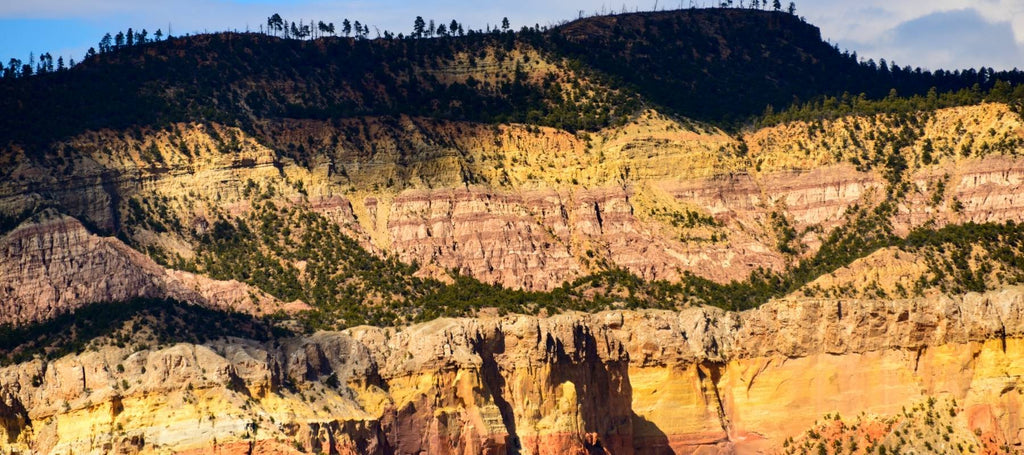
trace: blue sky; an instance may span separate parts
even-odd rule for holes
[[[474,28],[483,28],[507,16],[515,27],[535,24],[550,25],[585,14],[640,9],[688,7],[692,2],[699,6],[714,3],[710,0],[559,0],[476,1],[458,0],[346,0],[342,1],[304,0],[175,0],[0,0],[0,59],[5,62],[12,57],[28,60],[29,52],[79,58],[107,31],[145,28],[151,33],[160,28],[166,33],[169,24],[175,35],[229,29],[257,29],[274,11],[293,21],[301,18],[340,22],[342,18],[361,21],[384,30],[407,33],[416,14],[447,22],[454,19]],[[951,69],[984,66],[1000,69],[1024,68],[1024,0],[797,0],[797,13],[822,29],[822,36],[864,57],[880,58],[915,67]]]

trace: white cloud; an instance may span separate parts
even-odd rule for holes
[[[1018,0],[869,0],[853,1],[805,0],[797,2],[799,13],[806,16],[814,23],[834,33],[836,39],[853,39],[857,41],[863,41],[875,34],[891,29],[904,22],[934,13],[964,9],[975,9],[989,22],[1012,22],[1016,42],[1024,44],[1024,1]]]
[[[872,0],[850,1],[804,0],[798,3],[798,13],[821,28],[823,36],[865,57],[895,59],[900,63],[933,69],[990,66],[1000,69],[1010,69],[1016,66],[1024,67],[1022,59],[1024,44],[1024,0]],[[917,21],[925,21],[945,14],[955,15],[962,11],[974,11],[980,20],[971,21],[971,28],[951,26],[962,41],[951,40],[950,30],[915,28],[916,35],[908,35],[908,29]],[[973,38],[982,37],[999,38],[999,41],[982,42]],[[918,35],[929,35],[930,40],[912,39]],[[961,41],[969,42],[974,47],[965,47]],[[981,61],[981,56],[998,60]]]

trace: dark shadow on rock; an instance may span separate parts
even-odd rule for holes
[[[657,425],[634,412],[632,415],[633,429],[633,441],[635,454],[640,455],[674,455],[667,436]]]
[[[18,398],[6,393],[7,397],[0,396],[0,426],[8,435],[8,443],[14,443],[25,429],[31,425],[31,420],[26,409]],[[9,405],[5,401],[10,403]]]
[[[474,341],[474,349],[482,360],[481,373],[485,388],[490,394],[501,415],[503,423],[508,433],[508,439],[506,443],[506,453],[513,455],[521,454],[521,443],[518,438],[513,408],[503,395],[506,382],[494,357],[495,354],[502,354],[505,350],[504,334],[500,331],[496,331],[492,340],[481,335]]]
[[[558,366],[552,369],[551,379],[553,384],[572,382],[577,392],[577,403],[583,422],[582,447],[590,454],[614,454],[627,452],[633,447],[632,404],[632,389],[628,373],[629,362],[628,355],[621,351],[608,353],[612,358],[604,359],[599,352],[599,342],[591,328],[584,324],[576,324],[572,329],[572,340],[565,340],[549,338],[546,342],[546,348],[550,355],[549,361]],[[571,350],[567,350],[565,344],[572,343]],[[614,347],[606,348],[615,351]]]

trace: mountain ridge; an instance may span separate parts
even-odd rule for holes
[[[245,126],[266,117],[319,118],[370,115],[422,114],[449,119],[497,123],[519,121],[576,130],[592,130],[620,122],[645,104],[701,121],[731,126],[760,115],[770,104],[778,111],[798,100],[863,93],[880,99],[894,89],[904,96],[926,93],[932,86],[943,92],[979,85],[987,90],[998,80],[1024,82],[1021,73],[981,71],[931,73],[864,63],[822,41],[817,28],[788,13],[739,9],[697,9],[586,18],[544,31],[526,28],[519,32],[476,33],[462,37],[364,40],[334,37],[305,41],[254,34],[224,33],[186,37],[98,54],[70,70],[33,77],[1,81],[0,127],[16,141],[44,145],[47,139],[99,127],[162,126],[172,122],[203,120]],[[483,61],[501,66],[503,74],[495,80],[459,78],[447,82],[430,75],[434,70],[461,66],[480,76]],[[37,123],[61,117],[58,128],[39,129]],[[604,33],[578,33],[597,29]]]
[[[204,35],[105,52],[71,70],[0,83],[0,364],[0,453],[247,453],[748,453],[752,451],[847,453],[934,452],[1015,453],[1024,443],[1019,419],[1024,269],[1024,85],[995,81],[995,72],[928,73],[862,64],[821,40],[817,29],[788,14],[714,9],[587,18],[554,29],[471,34],[465,38],[297,41],[253,34]],[[794,95],[815,100],[756,118],[778,98],[790,106]],[[875,99],[835,92],[860,86],[878,91]]]

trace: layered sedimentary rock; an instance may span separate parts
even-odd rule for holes
[[[470,319],[443,319],[402,329],[358,328],[266,343],[227,338],[202,345],[180,344],[136,350],[107,347],[47,362],[38,360],[0,370],[0,439],[5,451],[159,453],[175,451],[241,453],[254,449],[267,452],[394,453],[700,453],[773,451],[829,414],[892,417],[935,396],[956,405],[947,420],[958,427],[956,438],[981,447],[1012,449],[1021,446],[1020,377],[1024,370],[1024,288],[1008,288],[1001,291],[950,298],[881,301],[786,299],[740,314],[705,307],[679,311],[608,311],[592,315],[575,313],[543,318],[528,316]]]
[[[148,131],[139,139],[107,132],[85,135],[66,144],[82,154],[53,168],[13,154],[0,182],[0,206],[7,215],[53,206],[0,237],[0,324],[38,322],[94,302],[159,296],[257,314],[290,308],[249,286],[166,269],[112,235],[128,236],[139,247],[189,258],[198,240],[217,221],[245,214],[260,204],[300,205],[324,215],[369,249],[426,265],[424,274],[454,269],[487,281],[524,289],[550,289],[583,274],[618,265],[646,279],[675,280],[688,271],[722,282],[746,277],[757,266],[778,270],[814,253],[829,230],[845,224],[853,207],[873,207],[894,194],[896,235],[918,227],[974,222],[1024,221],[1024,169],[1020,157],[1021,121],[1003,105],[942,110],[919,121],[913,143],[898,152],[908,165],[898,180],[860,159],[892,145],[877,146],[864,132],[901,129],[884,117],[771,127],[737,138],[647,113],[627,125],[588,136],[520,126],[491,127],[405,118],[286,124],[265,143],[232,128],[176,124],[171,131]],[[994,451],[1021,446],[1021,288],[978,295],[892,300],[783,299],[742,314],[698,307],[676,312],[653,311],[441,320],[401,329],[361,328],[264,343],[241,339],[135,348],[103,347],[51,361],[37,360],[0,369],[0,452],[67,453],[95,452],[288,453],[299,450],[344,453],[668,453],[772,451],[834,413],[885,423],[934,396],[948,404],[956,440]],[[822,287],[879,283],[892,296],[897,284],[907,289],[926,266],[924,257],[889,247],[811,282]],[[781,219],[799,234],[794,253],[780,251],[774,224]]]
[[[675,280],[686,271],[720,282],[746,278],[757,266],[778,271],[815,252],[831,230],[846,223],[852,207],[871,207],[889,198],[888,156],[899,156],[904,163],[893,223],[897,235],[925,225],[940,227],[949,223],[1022,221],[1024,169],[1019,156],[1024,135],[1020,117],[999,103],[939,110],[906,120],[884,115],[810,123],[798,122],[760,129],[737,137],[648,110],[627,124],[584,135],[521,125],[491,126],[416,118],[363,118],[332,122],[304,120],[270,122],[254,134],[216,125],[178,124],[165,131],[87,133],[56,146],[57,157],[31,158],[12,151],[0,183],[0,211],[8,215],[51,205],[107,234],[129,234],[135,243],[187,259],[194,254],[196,237],[217,219],[243,215],[267,197],[277,204],[303,204],[329,216],[368,249],[444,270],[453,268],[482,280],[528,290],[549,290],[586,273],[615,265],[644,278]],[[792,248],[779,249],[775,220],[785,220],[799,236]],[[913,139],[893,146],[892,136]],[[165,232],[149,220],[173,227]]]
[[[647,279],[675,280],[686,271],[721,282],[744,278],[757,267],[779,270],[815,252],[828,232],[846,222],[851,207],[870,207],[886,199],[889,185],[876,153],[899,154],[908,165],[900,181],[906,183],[893,220],[898,235],[923,225],[1014,220],[1021,221],[1021,120],[1004,105],[987,104],[936,111],[908,124],[886,116],[848,118],[815,124],[797,122],[758,130],[738,138],[648,111],[625,125],[583,136],[552,129],[509,125],[497,127],[405,117],[352,119],[341,122],[291,121],[265,126],[257,136],[214,125],[176,125],[169,131],[149,131],[139,137],[106,132],[85,134],[60,146],[77,154],[75,159],[37,162],[15,153],[0,189],[0,206],[8,215],[49,204],[108,233],[128,232],[136,243],[188,259],[194,252],[194,237],[217,219],[247,213],[255,199],[271,198],[278,204],[303,203],[330,217],[369,250],[395,254],[405,261],[458,270],[482,280],[530,290],[545,290],[611,264]],[[796,256],[778,248],[774,219],[784,219],[799,235]],[[915,139],[898,151],[881,137],[910,134]],[[182,229],[164,232],[146,223],[147,217]]]
[[[645,208],[631,200],[637,191],[628,188],[608,187],[595,189],[559,192],[554,190],[496,194],[482,189],[419,191],[402,193],[392,202],[389,226],[393,249],[403,260],[430,263],[457,270],[488,282],[495,282],[512,288],[551,289],[590,271],[597,271],[611,263],[626,268],[646,279],[678,280],[683,271],[703,270],[705,275],[721,280],[740,278],[748,274],[753,263],[764,265],[780,260],[778,256],[757,242],[738,234],[731,243],[682,242],[658,224],[635,213]],[[732,267],[725,267],[737,256],[743,257]]]
[[[238,282],[219,281],[186,272],[167,270],[145,255],[131,248],[115,238],[92,235],[78,220],[49,211],[41,214],[0,238],[0,324],[25,325],[46,320],[91,303],[124,301],[136,298],[167,298],[217,308],[264,315],[282,309],[302,309],[302,303],[286,306],[260,290]]]

